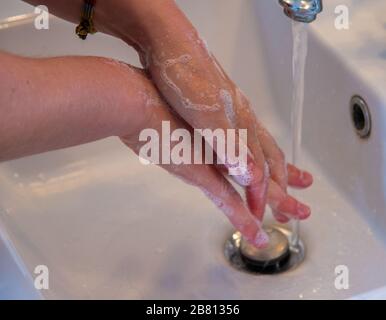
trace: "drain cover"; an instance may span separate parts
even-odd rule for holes
[[[265,230],[270,239],[267,247],[263,249],[258,249],[243,238],[240,241],[240,254],[243,261],[249,268],[262,273],[273,273],[287,263],[290,256],[290,248],[288,239],[282,232],[274,228],[267,228]]]
[[[225,255],[232,266],[241,271],[257,274],[274,274],[293,269],[301,263],[304,259],[305,252],[303,243],[300,241],[298,246],[295,248],[290,245],[291,231],[279,226],[275,226],[271,227],[264,227],[270,239],[270,242],[267,248],[261,249],[256,248],[245,240],[243,238],[239,232],[235,232],[228,239],[225,244]]]

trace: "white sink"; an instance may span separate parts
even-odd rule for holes
[[[367,6],[348,0],[329,0],[325,5],[325,11],[311,27],[306,84],[304,139],[305,153],[303,166],[315,174],[315,184],[310,190],[296,194],[313,208],[313,216],[301,225],[302,236],[307,248],[306,260],[295,270],[277,276],[255,276],[238,272],[230,266],[223,255],[223,245],[231,229],[225,218],[198,190],[184,184],[158,168],[143,166],[129,149],[113,138],[86,145],[7,162],[0,165],[0,219],[8,246],[0,249],[0,298],[65,298],[151,298],[272,299],[298,298],[313,299],[367,297],[374,291],[378,297],[386,297],[386,273],[385,163],[385,94],[380,90],[386,86],[386,72],[371,78],[371,72],[385,67],[386,59],[375,52],[374,37],[362,55],[358,54],[344,35],[333,29],[334,4],[348,4],[352,14],[352,33],[362,37],[370,24],[360,23],[362,10],[384,11],[383,0],[366,1]],[[180,0],[179,3],[198,28],[225,68],[255,104],[257,113],[286,151],[290,152],[289,117],[292,91],[291,74],[291,24],[274,0]],[[103,35],[95,35],[83,43],[74,36],[74,25],[52,18],[49,31],[37,31],[30,20],[26,19],[22,23],[0,30],[0,49],[31,56],[45,56],[71,54],[107,56],[138,64],[135,53],[119,41]],[[349,101],[354,94],[361,94],[370,106],[373,122],[372,137],[367,141],[361,141],[356,135],[350,118]],[[37,265],[47,265],[50,271],[50,289],[37,292],[32,286],[33,271]],[[334,268],[342,264],[349,268],[349,290],[336,290]],[[386,29],[382,25],[378,35],[385,40]],[[25,276],[10,265],[16,261]],[[386,53],[386,40],[380,45]]]

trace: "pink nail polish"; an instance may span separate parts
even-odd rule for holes
[[[308,218],[310,216],[311,212],[310,208],[307,206],[302,204],[298,204],[297,206],[297,210],[299,214],[299,218],[304,219]]]

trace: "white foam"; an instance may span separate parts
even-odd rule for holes
[[[210,50],[207,42],[205,39],[201,39],[201,42],[203,46],[207,52],[209,54],[210,54]]]
[[[134,69],[128,64],[122,61],[113,59],[111,58],[106,58],[102,57],[104,58],[98,58],[102,61],[107,64],[115,67],[119,67],[125,70],[125,71],[129,71],[131,73],[135,72],[134,71]]]
[[[235,181],[241,186],[245,187],[250,186],[254,178],[252,171],[251,172],[250,168],[247,168],[245,173],[240,175],[234,175],[232,176]]]
[[[145,107],[157,107],[162,105],[163,103],[159,97],[155,96],[153,96],[142,91],[140,91],[139,94],[141,97],[144,103]]]
[[[190,62],[193,58],[188,54],[184,54],[179,57],[165,60],[164,62],[159,62],[153,55],[153,60],[156,66],[160,67],[160,74],[162,79],[166,84],[168,86],[178,95],[182,104],[186,108],[198,111],[214,112],[221,109],[221,105],[217,103],[210,105],[203,104],[197,103],[193,103],[189,98],[185,97],[182,91],[170,78],[167,73],[167,69],[177,64],[186,64]]]
[[[267,244],[269,241],[269,237],[266,232],[262,229],[260,229],[260,230],[256,235],[254,242],[257,246],[261,246]]]
[[[224,106],[225,113],[228,120],[229,121],[232,128],[236,128],[236,115],[234,110],[234,106],[232,96],[227,90],[223,89],[221,89],[220,92],[220,97]]]
[[[264,165],[264,173],[263,171],[264,175],[264,178],[267,179],[270,177],[270,170],[269,166],[267,162],[265,162]]]

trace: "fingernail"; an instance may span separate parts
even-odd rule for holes
[[[309,217],[311,213],[311,209],[307,206],[303,204],[299,203],[298,203],[297,207],[297,211],[300,219],[305,219]]]
[[[260,230],[259,230],[255,237],[253,245],[254,244],[257,248],[261,249],[267,247],[267,246],[269,242],[269,237],[266,232],[262,229]]]
[[[310,173],[306,172],[302,172],[301,177],[301,178],[303,182],[304,183],[308,185],[309,184],[310,186],[313,182],[313,177]]]

